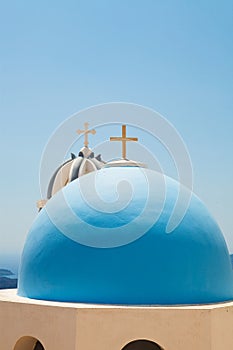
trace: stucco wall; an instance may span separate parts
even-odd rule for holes
[[[21,336],[31,336],[36,338],[42,342],[46,349],[57,350],[71,350],[75,349],[76,337],[76,309],[55,306],[57,307],[50,306],[49,303],[30,304],[22,301],[18,301],[18,298],[13,296],[10,301],[0,301],[0,350],[13,350],[16,342]]]
[[[19,338],[26,335],[35,337],[41,341],[47,350],[120,350],[129,342],[136,339],[146,339],[155,341],[165,350],[228,350],[233,349],[233,303],[198,306],[166,307],[123,307],[49,302],[26,299],[16,296],[14,291],[0,291],[0,350],[13,350],[15,344]]]

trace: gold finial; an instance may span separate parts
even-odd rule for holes
[[[131,138],[126,136],[126,125],[122,125],[122,137],[110,137],[110,141],[121,141],[122,143],[122,158],[125,159],[126,159],[126,142],[131,141],[138,141],[138,138],[131,137]]]
[[[46,200],[40,199],[42,200],[38,200],[36,204],[38,209],[39,212],[46,204],[47,202],[47,200]]]
[[[91,130],[88,129],[89,123],[85,122],[87,123],[84,123],[84,130],[82,130],[78,129],[77,132],[80,136],[80,134],[84,134],[84,146],[87,147],[88,147],[89,142],[88,141],[88,134],[94,134],[92,135],[96,134],[96,130],[93,129]]]

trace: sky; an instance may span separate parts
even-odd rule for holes
[[[194,169],[194,191],[205,203],[221,227],[231,253],[233,253],[233,220],[232,209],[233,187],[232,183],[233,173],[232,151],[233,147],[233,78],[233,2],[226,0],[222,1],[140,0],[111,1],[107,0],[55,1],[0,1],[0,92],[1,144],[1,180],[0,189],[1,199],[0,266],[7,265],[14,255],[16,265],[28,230],[37,213],[35,203],[40,196],[39,185],[39,169],[42,152],[51,134],[64,120],[80,110],[97,104],[122,101],[146,106],[157,111],[170,121],[179,132],[188,147]]]

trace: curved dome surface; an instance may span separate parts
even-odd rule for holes
[[[188,208],[183,219],[171,234],[166,234],[166,227],[175,204],[179,186],[177,182],[154,171],[135,167],[115,167],[102,169],[84,176],[72,182],[54,196],[41,211],[33,224],[26,241],[22,256],[19,277],[18,295],[39,299],[79,302],[115,304],[190,304],[218,302],[233,299],[233,272],[225,240],[218,226],[201,201],[193,194]],[[166,187],[165,201],[163,206],[161,190],[164,178]],[[148,193],[152,199],[148,199]]]
[[[92,171],[99,170],[106,163],[102,161],[100,153],[96,158],[92,150],[87,147],[83,147],[80,151],[77,158],[72,152],[71,154],[71,158],[58,167],[50,180],[47,192],[47,198],[50,199],[54,194],[60,190],[69,183],[75,179]]]

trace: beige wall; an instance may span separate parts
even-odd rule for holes
[[[23,336],[31,336],[41,341],[46,350],[71,350],[75,349],[76,339],[76,309],[61,307],[52,307],[48,305],[36,305],[18,302],[0,302],[0,350],[13,350],[17,340]]]
[[[57,303],[20,298],[15,295],[15,291],[1,291],[0,296],[0,350],[13,350],[18,339],[23,336],[32,336],[40,340],[47,350],[120,350],[130,341],[138,339],[148,339],[156,342],[165,350],[233,350],[233,303],[200,306],[174,307],[121,307],[64,303]],[[15,350],[32,350],[24,348]]]
[[[211,350],[220,350],[218,349],[227,350],[233,350],[233,302],[232,304],[228,306],[226,303],[225,307],[221,307],[223,308],[214,309],[211,314],[211,341],[212,346]]]
[[[120,350],[129,342],[136,339],[146,339],[154,341],[160,345],[164,350],[206,350],[210,349],[210,329],[209,325],[210,315],[210,311],[182,309],[173,309],[169,308],[165,309],[138,309],[104,309],[98,310],[83,309],[78,312],[78,318],[77,329],[83,329],[78,338],[78,349],[83,350],[93,350],[93,341],[94,339],[95,349],[102,350]]]

